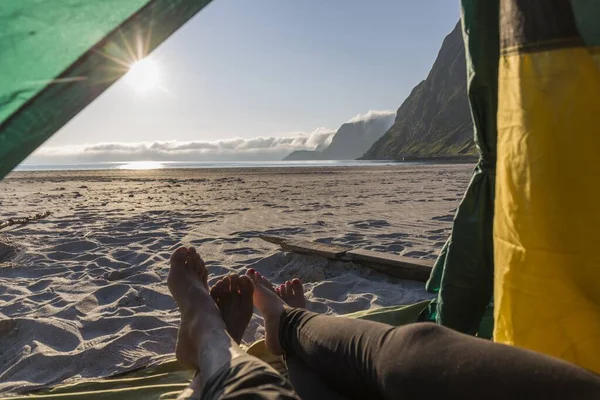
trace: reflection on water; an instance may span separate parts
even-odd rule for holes
[[[61,170],[103,170],[110,169],[133,170],[169,169],[178,168],[192,169],[213,168],[276,168],[299,167],[358,167],[385,166],[407,164],[426,164],[426,162],[369,161],[363,160],[321,160],[317,161],[273,161],[253,162],[249,161],[243,162],[193,162],[151,161],[111,162],[85,163],[79,164],[56,164],[52,165],[32,164],[21,164],[14,169],[18,171],[38,171]]]
[[[160,162],[150,161],[136,161],[125,164],[115,167],[118,169],[127,170],[144,170],[159,169],[164,168],[164,164]]]

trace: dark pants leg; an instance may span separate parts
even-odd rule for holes
[[[299,309],[285,310],[281,320],[279,340],[287,355],[300,360],[323,380],[350,398],[361,399],[486,399],[600,399],[600,377],[583,369],[551,357],[518,348],[503,345],[461,334],[435,324],[421,323],[394,328],[385,324],[320,315]]]
[[[320,377],[299,359],[295,357],[286,357],[286,365],[288,372],[288,378],[298,396],[303,400],[348,400],[348,397],[344,396],[338,392],[326,381]]]
[[[252,356],[247,355],[233,359],[230,363],[226,365],[215,374],[208,379],[200,397],[202,400],[223,400],[246,399],[269,400],[300,400],[292,388],[289,382],[286,380],[276,371],[267,364]]]

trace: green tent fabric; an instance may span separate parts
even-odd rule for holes
[[[37,399],[78,399],[93,400],[122,399],[135,400],[158,399],[176,399],[179,393],[188,386],[193,376],[193,371],[182,369],[178,362],[173,359],[154,366],[149,367],[118,376],[105,379],[83,380],[70,384],[64,385],[30,394],[0,398],[0,400]]]
[[[104,0],[100,1],[80,0],[1,0],[0,6],[0,100],[0,179],[84,108],[127,71],[128,65],[145,56],[206,5],[211,0]]]
[[[426,286],[428,291],[439,294],[423,319],[432,320],[461,332],[475,334],[493,296],[493,223],[495,187],[496,141],[496,124],[499,47],[499,0],[462,0],[462,24],[467,60],[467,88],[474,125],[474,135],[480,158],[469,186],[454,218],[452,234],[442,250]]]
[[[104,400],[129,399],[174,399],[189,383],[193,375],[191,371],[183,370],[174,359],[161,364],[139,370],[123,375],[106,379],[84,380],[72,384],[60,386],[33,394],[6,398],[0,400],[37,399],[69,399]],[[399,306],[394,306],[358,312],[346,315],[344,317],[375,321],[397,326],[416,322],[422,311],[429,305],[429,300],[414,304]],[[485,328],[491,330],[491,325]]]

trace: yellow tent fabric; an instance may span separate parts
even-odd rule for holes
[[[592,24],[583,25],[593,14],[598,21],[599,2],[539,1],[529,2],[510,0],[501,2],[501,48],[497,121],[498,135],[497,174],[494,231],[495,261],[495,341],[527,348],[561,358],[600,374],[600,258],[599,247],[600,211],[598,204],[600,197],[600,122],[600,58],[597,45],[587,39],[593,39]],[[585,5],[587,9],[577,9],[577,5]]]

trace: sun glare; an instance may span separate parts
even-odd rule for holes
[[[125,77],[128,84],[138,92],[138,93],[143,94],[150,92],[159,88],[160,84],[160,70],[157,64],[152,59],[144,58],[133,63],[130,67]]]
[[[137,161],[121,165],[117,167],[118,169],[129,170],[145,170],[160,169],[164,167],[163,163],[151,161]]]

